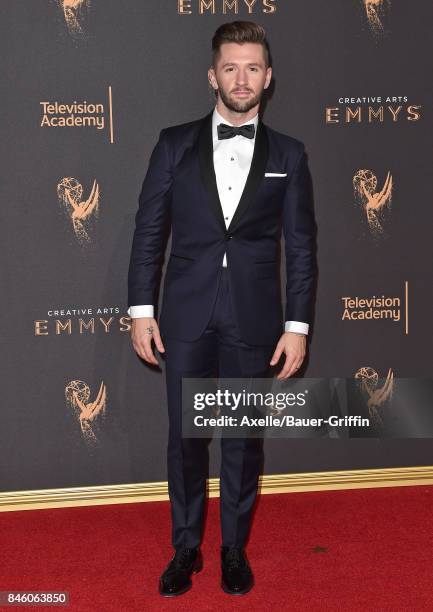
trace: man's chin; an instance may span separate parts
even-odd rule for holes
[[[229,100],[229,107],[231,111],[242,113],[246,113],[250,111],[258,102],[254,100],[250,99],[243,101],[232,99]]]

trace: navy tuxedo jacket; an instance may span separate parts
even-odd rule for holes
[[[151,157],[140,195],[128,274],[128,305],[157,304],[167,232],[171,228],[171,251],[166,270],[159,323],[161,335],[188,341],[196,340],[203,332],[210,318],[215,300],[224,252],[226,252],[233,307],[243,342],[253,345],[273,345],[284,331],[284,320],[291,320],[309,323],[311,319],[315,271],[314,226],[311,177],[303,142],[269,128],[259,118],[251,167],[239,204],[228,228],[226,228],[218,193],[213,162],[212,111],[202,119],[163,129]],[[283,318],[280,279],[280,242],[282,229],[285,238],[286,274],[286,310]],[[265,177],[265,173],[287,173],[286,177]]]

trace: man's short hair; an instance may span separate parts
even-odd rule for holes
[[[263,47],[266,67],[269,67],[271,62],[268,42],[266,38],[266,32],[264,28],[254,22],[248,21],[233,21],[221,25],[216,31],[212,40],[212,58],[213,66],[215,66],[220,52],[220,48],[223,43],[233,42],[238,44],[247,43],[260,43]]]

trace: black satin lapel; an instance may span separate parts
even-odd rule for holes
[[[219,197],[214,167],[213,156],[212,121],[213,111],[203,119],[203,124],[200,131],[199,138],[199,158],[201,175],[208,194],[208,202],[212,211],[221,227],[224,232],[226,232],[226,228],[224,220],[224,216]]]
[[[266,128],[261,120],[259,119],[255,141],[255,146],[250,169],[241,198],[228,228],[226,232],[231,232],[239,221],[241,217],[246,211],[253,198],[258,190],[260,183],[263,179],[266,168],[269,151],[269,146]]]

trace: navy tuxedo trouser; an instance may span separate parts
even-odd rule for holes
[[[202,537],[209,459],[208,438],[182,438],[182,377],[197,378],[218,376],[222,378],[270,377],[269,362],[277,344],[262,346],[251,346],[241,341],[232,306],[228,270],[222,266],[217,295],[212,314],[204,332],[197,341],[188,342],[167,337],[163,339],[165,350],[167,396],[169,423],[169,434],[167,452],[168,486],[171,505],[172,529],[172,544],[176,548],[199,546]],[[220,502],[222,546],[245,546],[251,523],[253,508],[257,492],[258,479],[263,467],[263,438],[233,438],[221,437]]]

